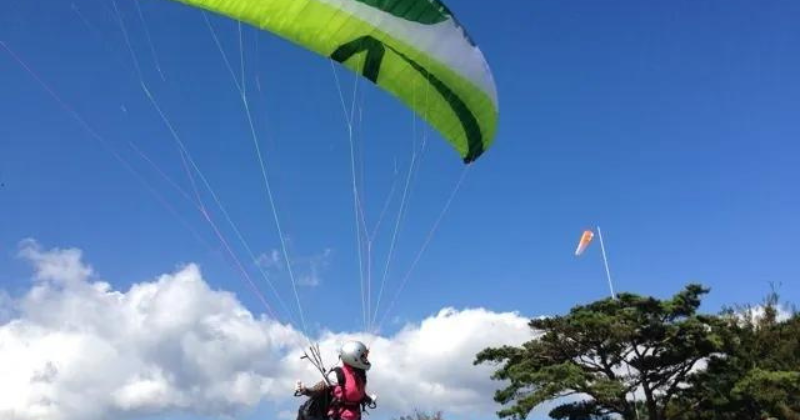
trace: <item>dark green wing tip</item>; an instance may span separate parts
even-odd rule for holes
[[[451,18],[452,14],[446,6],[439,0],[394,0],[390,1],[384,0],[355,0],[392,15],[405,20],[426,25],[431,25],[443,22]]]
[[[465,157],[463,159],[464,164],[468,165],[474,163],[478,158],[482,156],[485,151],[485,149],[481,148],[480,150],[470,151],[470,153]]]

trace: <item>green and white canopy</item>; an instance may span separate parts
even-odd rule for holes
[[[321,55],[338,61],[396,96],[434,127],[452,144],[466,162],[474,162],[491,144],[495,134],[498,117],[497,93],[490,69],[482,53],[446,6],[438,0],[177,0],[183,3],[227,16],[269,31]]]

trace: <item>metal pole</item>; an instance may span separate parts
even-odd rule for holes
[[[609,267],[607,256],[605,250],[604,243],[601,230],[599,226],[597,228],[600,241],[602,254],[606,273],[609,287],[612,299],[616,300],[617,298],[614,289]],[[632,389],[631,393],[633,397],[634,409],[635,414],[637,419],[639,419],[638,404],[636,396],[636,389]],[[630,366],[625,360],[627,371],[629,376],[632,376]]]
[[[598,226],[597,228],[600,241],[602,254],[606,273],[611,296],[614,299],[616,299],[616,295],[614,289],[607,258],[602,234],[600,227]]]

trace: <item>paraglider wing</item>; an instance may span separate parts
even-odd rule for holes
[[[312,51],[341,63],[397,97],[440,132],[467,163],[474,161],[493,143],[499,113],[496,89],[490,69],[482,53],[447,7],[438,0],[176,0],[189,5],[208,10],[252,25],[280,36]]]
[[[574,255],[578,256],[582,255],[593,239],[595,234],[590,230],[586,230],[582,235],[577,248]]]

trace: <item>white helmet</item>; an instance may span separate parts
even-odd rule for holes
[[[368,359],[369,350],[367,348],[364,344],[358,341],[351,341],[346,343],[340,348],[339,355],[341,360],[346,364],[352,367],[364,370],[370,370],[371,364]]]

